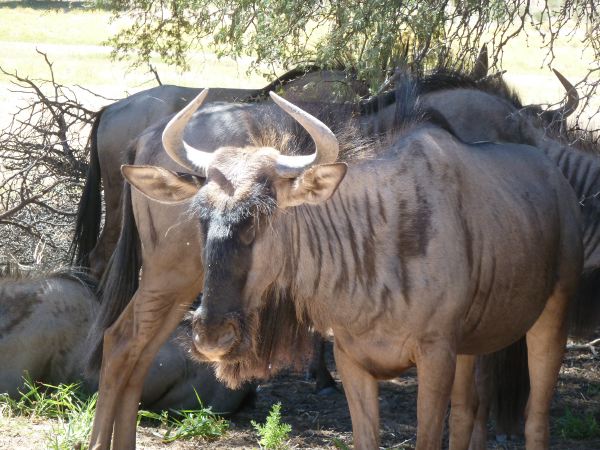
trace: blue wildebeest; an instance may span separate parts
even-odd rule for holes
[[[115,246],[120,230],[120,203],[123,180],[119,169],[121,165],[131,162],[132,155],[128,155],[125,150],[130,142],[151,125],[177,112],[202,91],[202,88],[192,88],[169,85],[162,85],[135,94],[103,108],[96,116],[91,134],[90,166],[79,207],[75,234],[71,247],[72,259],[77,266],[89,267],[94,275],[100,276]],[[242,89],[212,88],[206,102],[254,102],[264,100],[271,90],[282,90],[284,98],[293,101],[352,101],[368,95],[367,84],[359,80],[352,71],[338,69],[334,70],[322,70],[317,65],[292,69],[261,89]],[[471,82],[486,78],[488,67],[487,48],[483,46],[468,78]],[[104,225],[100,234],[101,209],[100,190],[101,181],[103,185],[106,210]],[[378,128],[391,126],[387,122],[393,118],[393,107],[382,113],[382,123]],[[449,86],[429,86],[426,90],[439,90]],[[450,88],[456,88],[456,80],[452,81]],[[371,105],[365,105],[369,110]]]
[[[120,230],[121,200],[123,180],[119,166],[130,163],[135,155],[128,155],[126,151],[130,142],[151,125],[179,111],[204,89],[169,85],[162,85],[136,93],[101,109],[95,118],[90,137],[90,164],[78,211],[75,235],[71,247],[72,258],[75,265],[90,268],[93,275],[100,277],[116,244]],[[359,82],[351,71],[337,70],[323,70],[315,65],[290,70],[263,88],[257,89],[211,88],[207,103],[220,102],[235,102],[250,103],[265,100],[270,90],[281,90],[285,98],[294,99],[310,97],[320,101],[340,99],[350,100],[367,94],[366,84]],[[101,209],[100,185],[104,189],[105,213],[104,225],[100,233]]]
[[[131,259],[130,252],[136,250],[129,233],[137,231],[131,224],[120,243],[121,256],[116,259],[123,264],[115,269],[112,279],[117,281],[113,289],[114,297],[105,303],[107,310],[100,315],[98,335],[116,319],[121,311],[126,310],[119,322],[109,329],[105,348],[110,350],[105,362],[107,367],[106,390],[110,390],[97,417],[96,436],[95,442],[106,446],[110,440],[109,424],[118,419],[115,441],[125,446],[132,445],[134,433],[133,406],[126,408],[129,412],[116,414],[114,403],[120,392],[129,391],[126,404],[135,405],[136,386],[143,378],[145,361],[151,357],[155,345],[148,345],[157,330],[167,329],[169,320],[173,324],[172,316],[182,314],[190,293],[199,288],[194,286],[200,278],[199,272],[202,268],[194,253],[185,254],[184,250],[197,241],[195,224],[190,224],[185,212],[185,204],[179,207],[160,205],[146,200],[134,192],[132,196],[136,217],[145,249],[144,263],[145,271],[156,265],[156,254],[162,262],[171,261],[166,272],[172,272],[180,286],[155,285],[151,276],[142,279],[142,284],[137,291],[133,303],[127,306],[135,290],[134,283],[126,286],[118,284],[128,279],[137,280],[137,269],[132,270],[126,262]],[[240,123],[245,123],[252,128],[251,118],[258,124],[266,122],[274,113],[278,120],[284,120],[269,106],[254,107],[249,105],[227,107],[227,114],[219,117],[220,107],[204,108],[195,119],[190,139],[214,149],[224,145],[249,145],[251,141],[247,135],[242,139],[238,129]],[[142,164],[159,164],[174,171],[181,168],[164,154],[160,145],[156,145],[156,137],[163,129],[158,126],[143,135],[137,143],[139,157],[135,162]],[[159,321],[149,321],[145,330],[128,330],[132,319],[136,322],[152,314],[139,308],[149,296],[164,303],[164,311],[170,311],[170,315],[163,314]],[[117,380],[111,379],[111,373],[132,373],[128,382],[125,376]],[[262,354],[273,355],[277,350],[265,344],[261,350]],[[262,364],[256,372],[269,372],[268,364]],[[172,176],[167,170],[162,175],[165,180],[171,180]],[[486,111],[494,112],[486,99],[485,105]],[[161,332],[156,338],[160,342],[165,333]],[[227,117],[239,119],[233,120],[222,120]],[[278,362],[286,358],[273,358]],[[125,277],[123,270],[131,273]],[[232,140],[224,139],[228,134]],[[125,201],[131,201],[127,195]],[[171,298],[173,292],[178,293]]]
[[[63,271],[44,275],[21,277],[5,277],[0,280],[0,392],[16,397],[23,386],[23,377],[26,373],[32,381],[56,385],[83,381],[86,388],[92,391],[97,385],[97,372],[84,378],[84,365],[88,348],[86,337],[99,306],[94,292],[95,282],[82,274],[69,271]],[[189,359],[179,341],[189,333],[189,323],[181,325],[159,351],[145,381],[141,397],[142,407],[153,410],[190,409],[198,407],[194,389],[206,406],[212,406],[214,411],[229,413],[236,411],[251,391],[251,385],[236,391],[228,389],[216,380],[214,373],[208,365],[195,363]]]
[[[195,316],[194,351],[199,357],[217,362],[218,374],[235,386],[240,381],[245,363],[253,358],[257,340],[272,339],[258,332],[275,333],[256,322],[262,309],[275,295],[277,304],[296,319],[322,331],[333,329],[336,360],[349,402],[356,448],[376,448],[378,440],[377,379],[392,377],[414,364],[419,370],[418,427],[417,448],[440,448],[443,421],[459,353],[484,353],[501,349],[527,331],[532,379],[526,434],[529,448],[547,448],[549,404],[564,350],[567,304],[581,272],[581,237],[577,199],[557,168],[536,150],[525,146],[484,144],[476,147],[466,146],[438,127],[421,125],[383,144],[374,157],[347,165],[336,162],[339,147],[335,136],[322,122],[273,94],[276,103],[301,124],[315,141],[315,154],[288,156],[269,146],[223,147],[211,153],[193,148],[182,140],[185,123],[207,94],[203,93],[168,124],[162,139],[169,156],[204,180],[180,177],[156,167],[125,167],[124,174],[133,185],[155,200],[176,204],[193,197],[189,221],[197,221],[195,238],[201,237],[205,246],[200,256],[205,267],[202,305]],[[110,433],[113,423],[103,423],[97,414],[92,443],[100,447]],[[105,337],[105,350],[111,351],[111,362],[125,313]],[[178,290],[183,300],[186,290],[200,288],[200,280],[188,280],[188,287]],[[157,308],[161,301],[145,297],[144,311]],[[186,238],[191,255],[200,247]],[[115,446],[125,443],[115,430]],[[98,408],[110,409],[110,399]],[[269,309],[264,316],[278,315]]]

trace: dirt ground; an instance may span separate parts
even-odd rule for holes
[[[351,444],[351,424],[346,402],[335,370],[339,391],[326,397],[313,394],[313,384],[299,375],[282,375],[271,381],[260,385],[255,404],[247,407],[231,418],[230,429],[224,437],[214,442],[196,440],[167,444],[161,443],[159,429],[146,425],[140,426],[138,432],[138,448],[179,450],[198,449],[245,449],[258,448],[257,437],[249,421],[253,420],[263,423],[272,404],[281,402],[283,421],[293,426],[289,446],[295,449],[334,449],[337,439],[347,445]],[[559,421],[567,407],[576,414],[592,413],[600,424],[600,355],[595,356],[589,351],[568,351],[562,369],[558,387],[551,409],[551,449],[564,450],[600,450],[600,437],[584,440],[568,440],[561,436]],[[382,446],[387,449],[409,449],[414,447],[416,428],[416,399],[417,387],[416,372],[412,370],[396,380],[380,383],[381,428]],[[28,422],[23,418],[0,419],[0,449],[44,449],[44,436],[51,428],[51,421]],[[525,447],[522,439],[502,445],[498,444],[491,432],[488,448],[511,450]],[[334,367],[329,348],[329,367]]]

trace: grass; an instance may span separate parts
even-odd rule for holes
[[[568,408],[566,408],[563,416],[558,419],[558,424],[561,436],[566,439],[582,440],[600,437],[600,427],[591,411],[584,414],[575,414]]]
[[[181,410],[171,413],[164,411],[160,414],[147,411],[140,411],[138,414],[138,422],[142,419],[148,419],[159,422],[162,428],[167,428],[162,438],[163,442],[169,443],[178,440],[185,440],[197,437],[209,440],[213,440],[223,436],[229,427],[229,422],[213,413],[211,409],[203,406],[200,398],[196,391],[196,398],[198,402],[199,408],[191,410]]]
[[[265,424],[260,424],[254,421],[250,421],[260,438],[258,442],[261,448],[277,450],[288,448],[287,443],[291,429],[291,425],[281,422],[281,402],[273,405],[268,416],[267,416]]]
[[[21,396],[17,399],[10,398],[5,394],[0,394],[0,406],[1,416],[9,417],[20,416],[36,419],[42,418],[55,420],[50,431],[45,433],[45,447],[54,450],[68,450],[78,447],[84,450],[91,431],[97,398],[96,394],[89,396],[84,393],[78,384],[59,385],[57,386],[33,382],[25,376],[24,383],[24,388],[21,392]]]
[[[19,398],[14,399],[5,394],[0,394],[0,417],[26,417],[32,419],[54,419],[50,430],[45,432],[44,447],[53,450],[86,449],[94,418],[97,394],[87,395],[83,392],[78,384],[60,385],[56,386],[33,382],[25,377],[24,387]],[[138,420],[149,420],[157,423],[165,432],[162,438],[163,442],[170,442],[198,437],[212,441],[222,436],[229,429],[229,422],[213,413],[210,408],[204,408],[197,393],[198,409],[156,413],[141,410],[138,414]]]

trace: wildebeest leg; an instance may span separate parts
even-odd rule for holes
[[[143,381],[134,386],[144,376],[160,346],[177,325],[200,288],[184,290],[181,296],[175,296],[171,293],[156,294],[157,289],[143,289],[143,282],[129,304],[116,322],[106,330],[104,338],[103,361],[100,379],[99,395],[90,448],[95,449],[108,449],[114,424],[114,449],[135,447],[135,428],[138,403],[141,392]],[[117,403],[121,406],[121,411],[116,411]]]
[[[319,334],[315,332],[313,339],[313,356],[310,367],[310,375],[316,379],[315,392],[321,395],[327,395],[335,391],[336,386],[335,381],[328,370],[325,359],[325,338]]]
[[[172,305],[169,311],[165,311],[151,326],[151,331],[155,332],[154,336],[149,340],[140,352],[139,358],[125,386],[121,396],[119,408],[116,412],[114,429],[113,450],[130,449],[135,447],[137,413],[145,378],[157,353],[180,322],[192,301],[175,301],[176,297],[166,298]],[[136,309],[135,314],[139,314]]]
[[[541,315],[527,333],[526,338],[528,353],[529,371],[531,388],[526,410],[526,423],[525,428],[526,444],[527,450],[547,449],[549,444],[549,412],[551,400],[553,395],[564,353],[567,336],[566,314],[568,302],[568,295],[558,288],[548,301]]]
[[[378,386],[377,380],[361,367],[356,364],[335,341],[334,350],[334,355],[337,367],[348,403],[351,417],[355,450],[371,450],[379,447],[379,419]]]
[[[469,450],[485,450],[487,447],[487,425],[490,407],[490,396],[488,388],[489,382],[489,365],[485,364],[484,358],[480,357],[477,358],[475,366],[475,383],[478,400],[477,409],[470,441]]]
[[[462,449],[467,450],[472,432],[478,401],[474,375],[476,356],[472,355],[458,355],[456,365],[455,375],[451,395],[451,407],[449,423],[450,428],[449,447],[452,450]]]
[[[115,408],[121,392],[123,378],[118,372],[127,360],[127,352],[118,350],[129,345],[133,335],[133,301],[125,309],[114,324],[106,330],[103,346],[103,357],[99,385],[99,393],[90,441],[90,450],[103,450],[108,449],[110,445],[114,422]]]
[[[456,364],[456,354],[446,340],[428,340],[419,344],[416,356],[416,362],[418,377],[417,420],[417,435],[416,450],[440,449],[445,416],[451,394]]]

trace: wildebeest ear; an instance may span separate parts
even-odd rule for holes
[[[297,206],[305,203],[316,204],[326,201],[333,195],[346,173],[348,166],[344,163],[333,163],[313,166],[302,173],[299,177],[289,180],[277,189],[277,196],[278,206],[285,208],[286,207]]]
[[[131,185],[148,198],[162,203],[171,204],[180,203],[188,200],[196,194],[202,185],[202,178],[193,175],[176,173],[161,167],[151,166],[144,166],[122,165],[121,170],[123,175]]]

